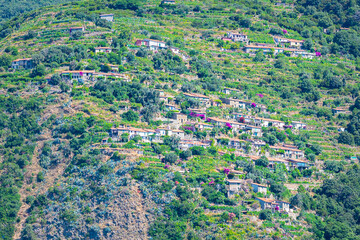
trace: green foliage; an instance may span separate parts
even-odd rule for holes
[[[164,160],[166,163],[174,164],[178,159],[178,156],[174,153],[169,153],[165,155]]]
[[[261,211],[260,210],[259,219],[262,220],[266,220],[271,221],[272,219],[272,213],[270,209],[266,209]]]
[[[121,115],[124,120],[131,122],[135,122],[139,120],[139,115],[138,113],[131,110],[130,110],[126,112]]]
[[[255,161],[255,165],[259,166],[266,167],[269,165],[269,161],[266,156],[262,156],[257,160]]]

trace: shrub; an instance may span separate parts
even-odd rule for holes
[[[169,153],[165,155],[164,161],[167,163],[173,164],[178,160],[178,156],[174,153]]]

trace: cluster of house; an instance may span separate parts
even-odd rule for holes
[[[242,33],[227,32],[227,37],[220,38],[224,41],[241,42],[246,44],[243,50],[247,53],[254,53],[258,51],[263,51],[264,54],[273,53],[276,55],[280,53],[287,53],[292,57],[296,57],[300,56],[306,58],[312,59],[317,55],[315,54],[301,49],[305,40],[286,39],[282,37],[274,36],[273,38],[276,46],[273,46],[269,44],[263,44],[259,43],[253,44],[249,44],[249,40],[247,35]],[[280,45],[281,47],[275,47]]]
[[[255,53],[258,51],[263,51],[264,54],[273,53],[276,55],[282,53],[287,53],[291,56],[289,57],[296,57],[300,56],[306,58],[312,59],[317,55],[314,53],[308,52],[304,50],[300,49],[288,48],[277,47],[271,46],[261,45],[257,44],[259,45],[248,45],[244,47],[244,51],[247,53]]]
[[[60,75],[63,80],[68,81],[76,80],[81,83],[87,82],[89,81],[93,81],[100,78],[106,79],[110,77],[111,78],[119,78],[126,81],[129,81],[128,76],[125,74],[117,73],[115,69],[116,69],[116,65],[111,65],[110,67],[115,70],[111,72],[106,73],[102,72],[95,72],[95,70],[84,70],[66,71],[61,71]]]
[[[155,51],[167,49],[170,49],[174,54],[178,54],[180,53],[180,49],[175,47],[167,46],[165,42],[163,41],[151,39],[144,39],[142,40],[137,40],[135,43],[136,46],[140,47],[144,47],[150,50]]]
[[[261,193],[264,195],[268,194],[267,193],[267,186],[262,184],[255,183],[251,181],[240,179],[226,179],[226,186],[227,194],[228,198],[232,198],[236,195],[243,191],[248,191],[250,186],[255,193]],[[289,212],[290,210],[290,203],[285,201],[273,199],[274,198],[269,198],[255,197],[255,199],[259,202],[261,209],[266,210],[264,209],[269,209],[273,212]],[[230,174],[231,173],[237,170],[230,170]]]
[[[225,41],[242,42],[248,44],[249,42],[249,40],[246,34],[231,32],[227,32],[227,37],[223,37],[222,40]]]

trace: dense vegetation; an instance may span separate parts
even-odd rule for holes
[[[357,239],[360,234],[360,170],[358,165],[360,140],[360,50],[359,1],[262,1],[233,0],[221,1],[177,1],[175,5],[163,4],[156,0],[59,1],[0,1],[0,50],[0,235],[2,239],[13,239],[14,235],[22,239],[103,239],[151,237],[155,239],[252,239],[261,238],[284,239]],[[266,43],[275,45],[272,36],[304,40],[303,49],[318,54],[312,59],[259,51],[253,54],[243,52],[244,43],[223,41],[227,31],[246,32],[252,44]],[[232,113],[239,113],[282,121],[286,127],[261,127],[262,137],[252,136],[250,131],[232,129],[231,124],[220,126],[211,125],[211,129],[200,128],[198,124],[208,122],[209,116],[234,121]],[[278,144],[286,144],[303,151],[310,166],[304,168],[288,167],[283,163],[272,164],[273,159],[285,154],[284,150],[271,149]],[[195,146],[181,150],[183,142],[179,136],[167,135],[178,112],[189,118],[172,130],[182,130],[187,140],[207,142],[209,147]],[[291,202],[291,213],[262,210],[257,199],[265,197]],[[140,39],[154,39],[180,50],[177,54],[169,48],[153,51],[133,44]],[[153,133],[145,140],[144,136],[122,133],[116,138],[110,133],[113,127],[132,127]],[[102,73],[94,79],[65,79],[60,73],[65,70]],[[237,179],[246,183],[233,198],[229,197],[226,179]],[[31,57],[35,66],[31,69],[11,69],[12,60]],[[243,109],[226,105],[219,98],[240,98],[253,104]],[[210,105],[203,109],[200,100],[189,97],[185,93],[204,94],[212,100]],[[266,193],[254,192],[251,183],[267,185]],[[98,16],[104,13],[114,13],[114,22],[109,22]],[[84,26],[86,31],[70,35],[69,28]],[[159,126],[167,133],[157,139],[152,135]],[[111,47],[112,53],[96,53],[96,47]],[[242,143],[242,150],[233,148],[229,143],[234,139]],[[296,121],[306,122],[307,127],[295,129],[291,125]],[[349,108],[350,112],[335,113],[337,108]],[[255,147],[252,140],[262,142],[261,146]],[[231,89],[231,93],[224,94],[225,87]],[[267,111],[261,111],[260,105],[266,105]],[[169,105],[176,106],[176,110],[169,110]],[[193,113],[200,107],[202,114]],[[249,156],[257,154],[255,161]]]
[[[31,11],[45,6],[52,5],[74,1],[77,1],[75,0],[50,0],[52,1],[46,0],[35,1],[33,0],[3,0],[1,1],[0,2],[0,22],[6,20],[10,19],[23,13]]]

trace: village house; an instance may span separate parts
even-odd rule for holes
[[[254,183],[252,183],[251,186],[252,187],[254,192],[256,193],[261,192],[259,193],[266,194],[267,192],[267,186],[265,185]]]
[[[225,98],[220,98],[220,99],[223,103],[231,106],[237,108],[245,109],[247,107],[245,106],[250,106],[251,104],[251,103],[241,100],[237,99]]]
[[[180,49],[175,47],[171,47],[169,48],[171,52],[175,54],[179,54],[180,53]]]
[[[261,127],[254,126],[250,125],[246,125],[245,129],[243,129],[247,132],[250,132],[252,136],[258,137],[262,137],[262,131]]]
[[[179,139],[183,139],[185,136],[185,135],[184,131],[180,130],[175,130],[163,128],[159,128],[155,130],[156,134],[160,136],[177,136],[181,138]]]
[[[175,97],[168,95],[161,95],[163,96],[159,96],[160,101],[163,101],[164,103],[168,103]]]
[[[243,42],[247,44],[249,43],[249,39],[248,39],[247,35],[239,33],[229,32],[227,32],[227,37],[233,41],[236,42]]]
[[[256,107],[261,110],[259,111],[265,113],[267,112],[267,106],[263,104],[257,104],[258,105]]]
[[[285,124],[285,122],[278,120],[263,118],[254,117],[254,122],[256,126],[269,127],[276,127],[282,129],[284,128]]]
[[[272,149],[277,152],[278,152],[277,155],[279,155],[283,158],[300,159],[304,159],[304,153],[303,151],[298,149],[281,146],[270,146],[270,149]]]
[[[247,53],[255,53],[260,50],[262,50],[264,54],[270,53],[274,53],[274,55],[285,52],[283,48],[268,46],[262,46],[248,45],[244,47],[244,51]]]
[[[112,52],[112,48],[110,47],[95,47],[95,53],[110,53]]]
[[[80,82],[91,81],[93,81],[94,80],[95,70],[78,70],[76,71],[64,71],[60,73],[61,78],[64,80],[76,80]]]
[[[187,115],[180,113],[174,112],[172,115],[172,119],[173,119],[179,124],[185,124],[188,120]]]
[[[230,169],[229,175],[230,174],[234,176],[234,179],[240,179],[241,175],[244,175],[244,172],[238,170]]]
[[[248,45],[244,47],[244,51],[247,53],[253,53],[253,54],[260,50],[262,50],[264,54],[272,53],[275,55],[279,54],[280,53],[287,53],[292,57],[296,57],[301,56],[305,58],[311,59],[315,57],[316,55],[315,53],[311,53],[304,50],[289,48],[282,48],[270,46],[262,46]]]
[[[291,124],[294,129],[306,129],[307,125],[304,123],[297,121],[292,121],[292,122]]]
[[[131,139],[136,136],[140,136],[141,137],[143,141],[149,141],[156,140],[157,138],[156,131],[151,129],[142,129],[130,127],[121,127],[119,128],[111,128],[111,137],[115,139],[120,140],[122,134],[127,133],[129,134],[129,139]]]
[[[185,137],[185,132],[181,130],[172,130],[172,135],[179,137],[180,139],[184,139]]]
[[[292,39],[288,39],[276,36],[274,38],[275,45],[276,44],[284,45],[285,43],[289,44],[289,47],[300,48],[301,48],[304,42],[304,40],[298,40]]]
[[[192,147],[201,147],[205,148],[210,147],[210,144],[208,143],[204,143],[199,141],[195,141],[191,140],[192,141],[186,141],[182,140],[181,142],[180,140],[180,149],[184,151],[187,150]]]
[[[350,112],[348,107],[336,107],[338,108],[333,108],[332,111],[334,114],[351,114],[351,110]]]
[[[226,127],[228,123],[229,125],[230,123],[231,128],[237,131],[241,129],[245,129],[246,125],[241,123],[230,121],[213,117],[208,117],[207,120],[208,121],[211,123],[215,124],[215,126],[220,127]]]
[[[227,196],[228,198],[232,198],[237,194],[239,194],[243,189],[243,185],[244,187],[245,182],[244,180],[234,179],[226,179],[226,184]]]
[[[244,149],[246,145],[246,141],[244,140],[234,138],[230,138],[229,140],[229,144],[228,146],[232,148],[239,149]],[[220,140],[219,138],[218,140]]]
[[[165,109],[168,111],[181,111],[181,108],[175,105],[171,104],[165,104]]]
[[[302,170],[306,169],[310,167],[309,165],[309,161],[308,160],[292,159],[288,159],[289,169],[294,169],[296,168],[302,171]]]
[[[172,130],[170,129],[162,128],[158,128],[155,130],[157,135],[162,136],[171,136],[172,134]]]
[[[75,33],[76,32],[84,32],[85,31],[85,27],[72,27],[70,28],[69,29],[69,34],[71,35]]]
[[[272,212],[279,211],[289,212],[290,210],[290,203],[284,201],[278,200],[273,199],[256,197],[255,200],[258,200],[263,210],[268,209],[270,209]]]
[[[107,64],[105,65],[107,65],[111,68],[111,72],[114,73],[118,73],[119,71],[119,65]]]
[[[119,73],[114,73],[110,72],[106,73],[100,72],[96,72],[98,73],[94,73],[94,78],[104,78],[105,80],[109,78],[113,78],[113,79],[117,78],[121,78],[123,80],[127,82],[131,81],[130,80],[127,75]]]
[[[202,106],[209,107],[210,105],[210,98],[207,96],[201,94],[193,93],[184,93],[185,96],[190,98],[198,100]]]
[[[203,123],[199,123],[195,125],[197,126],[196,127],[200,130],[210,130],[214,128],[215,127],[211,124]]]
[[[269,163],[267,167],[271,170],[275,170],[276,165],[280,164],[284,164],[287,170],[291,169],[290,168],[290,166],[289,161],[288,161],[284,159],[275,158],[271,157],[267,157]],[[258,156],[251,155],[249,156],[248,157],[253,161],[254,165],[256,161],[262,157]]]
[[[237,93],[241,92],[237,89],[231,88],[226,88],[222,89],[222,91],[223,93],[228,95],[232,93]]]
[[[177,3],[176,2],[175,0],[165,0],[161,1],[161,4],[169,4],[173,5]]]
[[[100,14],[100,19],[103,19],[110,22],[113,22],[114,18],[114,14],[102,14],[101,16]]]
[[[290,168],[290,166],[289,161],[282,159],[275,158],[269,157],[268,158],[269,162],[268,167],[270,170],[275,170],[276,165],[283,164],[284,164],[287,170],[291,169]]]
[[[155,50],[166,49],[167,47],[165,42],[157,40],[149,39],[145,39],[143,40],[137,40],[135,43],[136,46],[142,46],[146,47],[151,50]]]
[[[266,146],[266,142],[262,141],[264,140],[256,139],[247,139],[246,141],[250,143],[253,148],[256,148],[253,150],[255,150],[259,151],[262,147]]]
[[[12,60],[11,68],[15,70],[20,69],[32,69],[34,66],[32,58],[25,58],[21,59],[17,59],[13,61]]]

